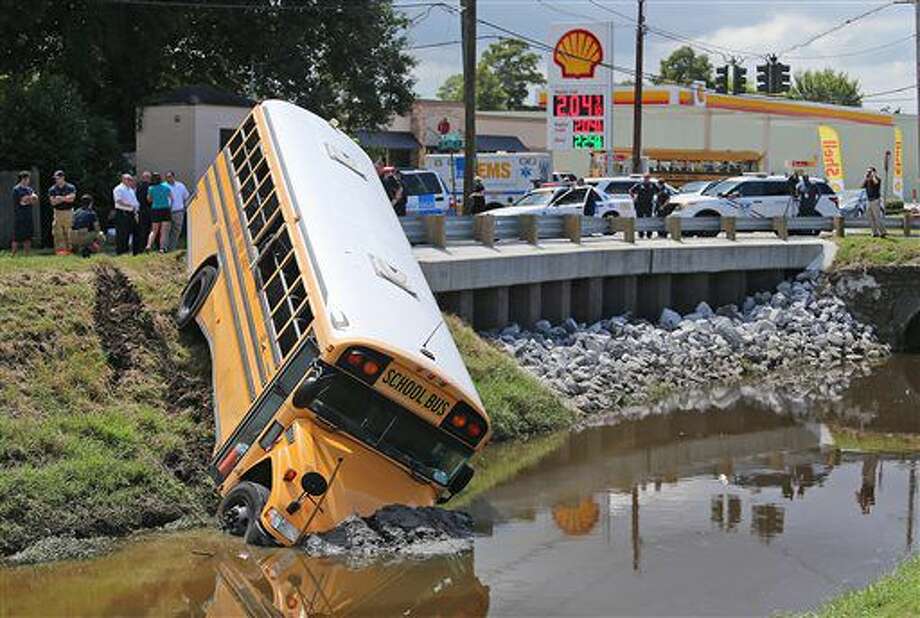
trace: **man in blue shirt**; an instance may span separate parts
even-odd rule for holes
[[[74,185],[67,182],[63,171],[58,170],[53,175],[54,183],[48,192],[50,202],[54,210],[54,215],[52,223],[52,232],[54,239],[54,247],[56,255],[67,255],[71,253],[71,231],[73,220],[73,210],[76,199],[76,189]]]
[[[38,204],[39,200],[38,196],[30,185],[30,172],[23,171],[18,174],[18,182],[14,187],[12,193],[12,201],[14,212],[14,232],[11,247],[12,255],[15,256],[21,244],[25,256],[29,254],[34,233],[33,207]]]

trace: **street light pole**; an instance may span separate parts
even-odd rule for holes
[[[642,99],[643,85],[642,81],[643,71],[643,55],[645,26],[644,9],[644,0],[638,0],[638,15],[636,35],[636,61],[634,95],[634,120],[632,163],[632,173],[639,173],[641,164],[642,140]]]

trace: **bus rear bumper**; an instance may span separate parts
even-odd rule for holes
[[[271,449],[272,473],[271,492],[260,519],[263,528],[280,544],[290,546],[307,533],[324,532],[335,527],[351,515],[367,517],[386,505],[429,506],[434,504],[438,494],[434,486],[409,474],[406,470],[380,454],[373,451],[341,432],[327,430],[308,417],[296,418]],[[303,488],[315,488],[316,474],[320,475],[326,484],[326,492],[313,496]],[[299,532],[298,539],[293,539],[293,528]]]

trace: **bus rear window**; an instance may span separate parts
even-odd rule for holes
[[[414,196],[428,194],[440,194],[443,190],[435,172],[427,172],[423,173],[403,174],[402,179],[407,195]]]
[[[418,474],[446,486],[454,475],[472,454],[472,450],[444,432],[379,394],[372,389],[339,372],[328,378],[329,382],[311,404],[311,408],[320,416],[369,446],[402,463]]]

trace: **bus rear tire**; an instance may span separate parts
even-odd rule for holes
[[[259,546],[276,546],[274,539],[264,531],[259,521],[259,517],[269,497],[269,490],[262,485],[248,481],[242,481],[232,488],[221,502],[218,508],[218,522],[221,529],[234,536],[241,536],[246,543]]]
[[[211,265],[205,265],[198,270],[188,283],[182,293],[180,299],[179,307],[176,314],[176,322],[179,329],[185,329],[193,322],[195,317],[208,296],[217,278],[217,268]]]

